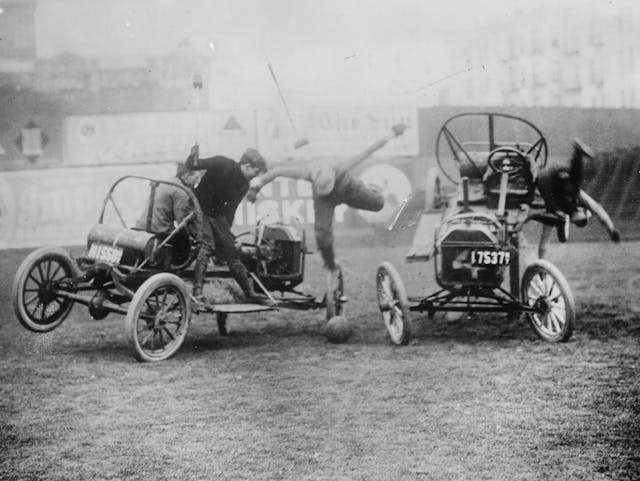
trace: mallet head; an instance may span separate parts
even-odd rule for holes
[[[309,144],[309,139],[305,137],[303,138],[297,139],[294,143],[294,149],[296,150],[301,148]]]

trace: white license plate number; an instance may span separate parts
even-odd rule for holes
[[[475,266],[497,266],[508,265],[511,260],[511,252],[502,250],[472,250],[470,256],[471,264]]]
[[[122,257],[123,252],[122,248],[109,246],[102,244],[96,243],[92,243],[89,249],[88,253],[88,257],[96,260],[106,262],[112,264],[118,264]]]

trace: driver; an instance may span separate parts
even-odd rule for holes
[[[335,208],[341,204],[345,204],[353,208],[376,212],[381,210],[384,206],[384,199],[380,191],[377,187],[365,183],[350,174],[353,169],[385,145],[390,140],[403,134],[406,127],[403,123],[392,126],[392,133],[381,139],[361,153],[336,164],[299,162],[287,164],[273,168],[265,174],[252,180],[247,198],[252,202],[256,201],[259,190],[278,177],[284,177],[309,181],[312,185],[314,211],[315,215],[315,230],[317,246],[322,256],[325,268],[334,274],[338,273],[338,266],[335,260],[333,229],[333,220]]]
[[[136,223],[135,227],[155,233],[164,233],[169,231],[182,221],[193,209],[190,203],[190,198],[186,191],[179,187],[164,182],[158,184],[155,193],[153,204],[153,209],[149,226],[147,226],[150,205],[146,206],[143,214]],[[199,173],[188,169],[184,163],[178,163],[175,177],[167,181],[175,184],[182,185],[189,190],[193,188],[197,183],[200,177]]]
[[[249,189],[249,181],[260,174],[266,172],[266,162],[256,149],[247,149],[238,163],[231,159],[223,156],[199,159],[199,147],[196,143],[192,148],[185,164],[188,169],[205,171],[196,189],[195,193],[203,212],[202,245],[198,253],[194,268],[194,287],[193,294],[197,301],[202,302],[204,297],[202,292],[205,274],[210,256],[215,252],[218,259],[226,263],[231,274],[243,291],[248,302],[271,305],[269,298],[255,292],[247,271],[239,256],[231,229],[237,207]]]

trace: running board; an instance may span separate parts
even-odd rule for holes
[[[205,304],[202,309],[204,311],[216,313],[247,313],[269,311],[277,310],[275,306],[266,306],[258,304]]]

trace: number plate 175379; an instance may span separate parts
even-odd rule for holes
[[[511,252],[500,250],[472,250],[470,254],[470,261],[472,265],[479,266],[509,265],[511,258]]]

